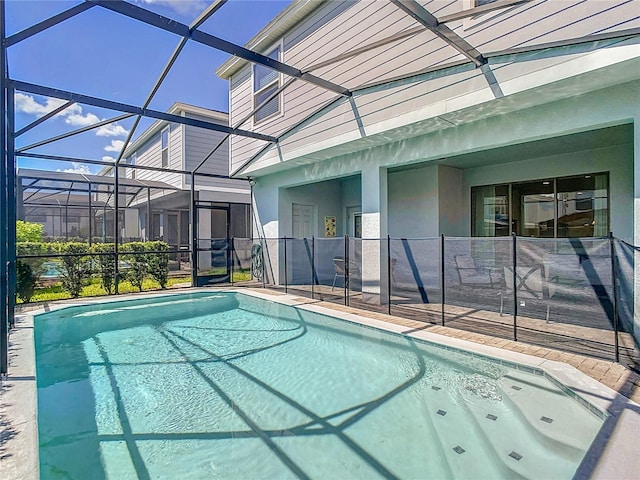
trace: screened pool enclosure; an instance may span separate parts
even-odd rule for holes
[[[619,29],[587,36],[481,53],[445,25],[483,13],[524,4],[526,0],[502,0],[479,5],[439,19],[411,0],[393,2],[419,23],[414,29],[398,32],[314,67],[319,68],[359,55],[370,55],[374,48],[399,41],[419,32],[431,34],[462,59],[350,89],[329,79],[208,33],[202,25],[224,8],[226,0],[214,1],[188,25],[128,2],[115,0],[82,1],[24,29],[8,32],[5,0],[0,0],[0,63],[2,67],[0,133],[0,303],[0,374],[8,373],[8,328],[14,322],[19,278],[26,264],[43,288],[80,267],[86,277],[110,285],[103,293],[121,293],[124,279],[136,278],[143,290],[140,268],[155,265],[162,288],[173,278],[181,285],[240,284],[274,288],[304,296],[405,316],[427,323],[441,323],[495,335],[617,360],[637,368],[639,334],[634,329],[634,258],[638,249],[601,231],[592,231],[589,239],[467,238],[266,238],[249,202],[213,199],[204,194],[214,180],[225,180],[253,188],[256,179],[233,174],[260,160],[262,153],[280,148],[314,122],[354,99],[381,96],[386,91],[416,85],[434,78],[445,79],[476,70],[499,91],[487,60],[517,63],[533,52],[551,57],[565,55],[569,46],[587,50],[637,37],[637,29]],[[41,39],[41,33],[73,18],[79,21],[90,11],[105,11],[126,22],[121,28],[155,29],[178,39],[143,101],[135,103],[89,95],[90,83],[79,91],[44,85],[48,80],[28,81],[12,77],[12,56],[23,44]],[[275,88],[269,83],[248,115],[224,124],[153,109],[151,104],[188,44],[232,55],[279,74],[285,80]],[[166,164],[148,165],[124,155],[144,121],[164,121],[222,134],[220,141],[189,168]],[[274,107],[274,98],[297,82],[305,82],[336,96],[277,135],[264,134],[253,122]],[[80,158],[72,145],[83,133],[129,121],[125,140],[115,148],[114,159]],[[230,175],[206,172],[207,162],[226,148],[232,135],[260,141],[260,149]],[[89,125],[29,143],[25,140],[42,124],[81,106],[99,109],[104,118]],[[56,100],[32,122],[18,124],[15,106],[18,95]],[[16,221],[42,225],[40,239],[17,242]],[[48,169],[24,168],[26,161],[48,162]],[[76,165],[100,167],[99,174],[77,169]],[[545,226],[558,234],[559,224]],[[60,144],[61,154],[48,149]],[[582,306],[591,313],[587,323]],[[169,174],[180,186],[164,179]]]

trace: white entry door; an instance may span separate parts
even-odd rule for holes
[[[292,204],[292,221],[293,229],[292,236],[295,238],[309,238],[315,235],[315,207],[311,205]]]

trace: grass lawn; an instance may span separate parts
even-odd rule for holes
[[[54,301],[71,298],[70,294],[63,289],[62,285],[60,283],[47,287],[37,288],[30,302]],[[91,277],[83,288],[80,297],[91,297],[109,295],[101,285],[100,279]],[[119,294],[139,292],[138,288],[133,286],[128,280],[123,280],[119,282]],[[168,288],[180,283],[190,283],[191,279],[190,275],[182,277],[174,277],[168,279],[167,284]],[[146,278],[143,282],[143,291],[160,290],[160,286],[156,281]],[[19,298],[18,304],[23,303]]]

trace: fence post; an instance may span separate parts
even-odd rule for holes
[[[311,241],[311,263],[312,271],[311,294],[311,298],[314,299],[315,287],[314,289],[315,283],[315,276],[316,278],[315,269],[315,238],[316,237],[312,236]]]
[[[445,327],[445,305],[446,301],[445,294],[445,235],[441,234],[441,242],[440,248],[441,252],[441,295],[442,299],[441,312],[441,325]]]
[[[614,330],[615,361],[615,362],[619,363],[619,325],[617,297],[617,289],[615,255],[615,240],[612,232],[609,232],[610,251],[611,263],[612,287],[613,324]]]
[[[344,264],[345,274],[344,278],[345,300],[345,306],[349,306],[349,283],[350,279],[349,258],[349,248],[350,244],[348,235],[345,235],[345,248],[344,246],[345,254],[344,256],[345,260]]]
[[[391,315],[391,299],[392,281],[391,283],[392,277],[392,263],[391,258],[390,239],[390,235],[387,235],[387,275],[388,297],[388,314]]]
[[[518,308],[517,291],[518,287],[517,282],[517,239],[516,234],[514,231],[512,234],[513,243],[512,241],[512,271],[513,293],[514,297],[513,304],[513,340],[517,342],[517,316]]]
[[[287,254],[287,238],[285,235],[284,240],[284,279],[285,293],[288,293],[288,275]]]

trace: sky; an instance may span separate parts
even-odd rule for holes
[[[141,107],[181,37],[146,25],[100,7],[96,6],[76,16],[8,48],[8,71],[11,79],[52,87]],[[228,112],[228,82],[216,77],[215,70],[229,58],[227,54],[193,42],[188,42],[148,108],[165,112],[175,101]],[[291,0],[230,0],[199,28],[203,31],[242,46],[289,4]],[[78,158],[109,161],[117,157],[135,118],[130,118],[30,150],[29,152]],[[15,139],[16,148],[22,147],[117,116],[122,113],[84,105],[76,104]],[[9,36],[82,2],[79,1],[43,0],[6,0],[6,29]],[[133,4],[188,25],[212,2],[208,0],[128,0]],[[15,100],[17,131],[65,102],[57,99],[17,92]],[[102,167],[88,164],[19,158],[18,167],[96,174]],[[136,129],[134,139],[152,123],[153,119],[145,119]]]

